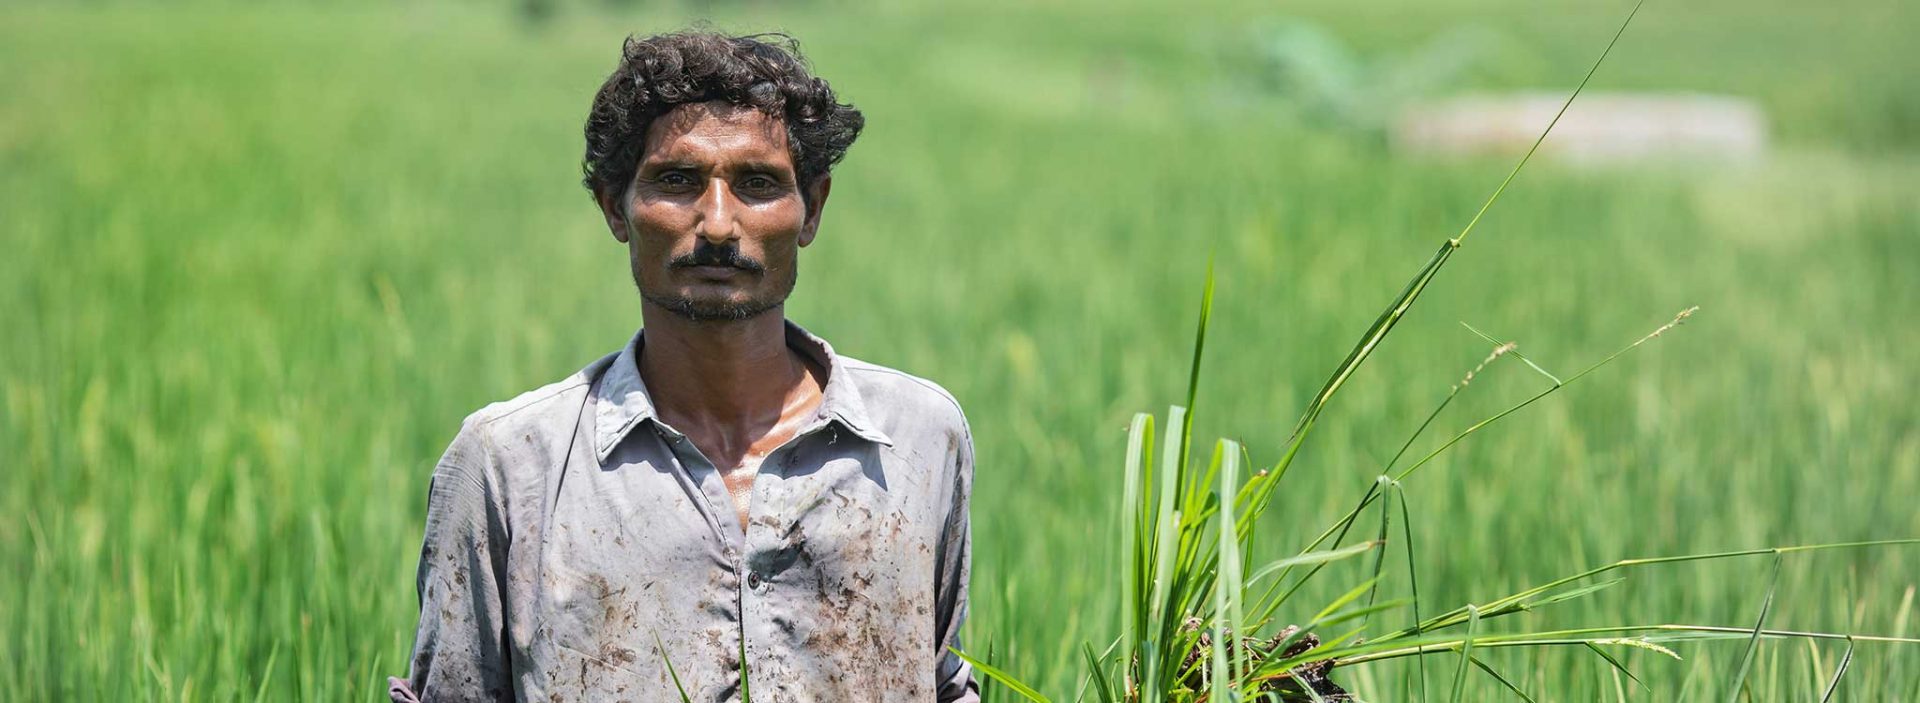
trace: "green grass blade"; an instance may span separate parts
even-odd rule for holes
[[[1440,247],[1429,261],[1409,282],[1398,297],[1380,314],[1325,383],[1296,424],[1282,457],[1273,472],[1275,479],[1284,475],[1322,410],[1404,316],[1454,251],[1457,245],[1450,239]],[[1269,494],[1277,479],[1267,486]]]
[[[254,699],[256,703],[266,700],[266,693],[269,689],[280,646],[277,640],[271,650],[263,671],[262,677],[255,694]]]
[[[1416,625],[1420,622],[1419,605],[1420,598],[1417,579],[1416,552],[1412,537],[1408,501],[1402,484],[1396,482],[1391,486],[1400,496],[1400,503],[1402,514],[1403,537],[1407,559],[1408,578],[1411,595],[1412,622]],[[1419,682],[1419,700],[1426,700],[1426,685],[1427,681],[1426,658],[1421,656],[1417,662]]]
[[[1490,676],[1510,691],[1529,703],[1538,703],[1518,686],[1513,683],[1479,658],[1475,657],[1469,657],[1469,661],[1475,666]]]
[[[1408,437],[1388,462],[1383,473],[1391,474],[1394,467],[1398,465],[1399,461],[1416,441],[1421,437],[1434,421],[1452,402],[1462,389],[1461,385],[1455,385],[1448,394],[1428,415],[1422,423]]]
[[[656,650],[660,655],[678,695],[682,703],[690,703],[691,699],[668,655],[657,633],[652,632],[656,646]]]
[[[1233,686],[1228,667],[1228,638],[1237,634],[1228,630],[1217,616],[1212,631],[1213,635],[1209,655],[1211,662],[1210,680],[1208,688],[1209,700],[1229,700]]]
[[[1596,645],[1623,645],[1652,650],[1676,659],[1678,655],[1663,644],[1742,640],[1752,636],[1751,628],[1684,624],[1659,624],[1655,625],[1625,625],[1503,635],[1484,635],[1473,638],[1473,646],[1479,648]],[[1322,648],[1312,654],[1333,657],[1340,666],[1460,649],[1467,638],[1456,636],[1425,636],[1409,638],[1378,639],[1340,648]],[[1912,645],[1920,645],[1920,639],[1844,633],[1774,630],[1761,631],[1762,638],[1786,639],[1840,640]],[[1308,660],[1304,655],[1277,662],[1275,666],[1295,666]]]
[[[1651,565],[1715,560],[1772,554],[1873,547],[1903,546],[1920,544],[1920,538],[1899,539],[1801,545],[1647,558],[1627,559],[1587,570],[1491,601],[1487,605],[1488,610],[1507,612],[1518,603],[1531,602],[1545,594],[1568,584],[1617,570]],[[1392,632],[1374,640],[1378,642],[1407,636],[1419,630],[1429,630],[1464,622],[1467,610],[1463,607],[1426,620],[1417,628]],[[1747,627],[1732,631],[1744,633],[1751,632]]]
[[[1128,638],[1129,633],[1143,632],[1146,623],[1147,605],[1140,600],[1150,561],[1142,550],[1144,546],[1141,542],[1148,528],[1146,519],[1149,514],[1143,492],[1147,474],[1151,470],[1153,433],[1153,418],[1149,413],[1135,414],[1129,430],[1125,463],[1121,534],[1122,540],[1121,558],[1127,571],[1122,581],[1122,598],[1120,602],[1121,637]]]
[[[1185,407],[1189,410],[1181,426],[1181,438],[1180,447],[1183,466],[1190,449],[1189,441],[1191,433],[1192,413],[1196,407],[1205,342],[1210,320],[1215,284],[1214,264],[1211,256],[1209,260],[1198,322],[1196,328],[1194,346],[1189,376],[1189,383]]]
[[[1540,134],[1508,175],[1453,241],[1457,244],[1467,237],[1485,214],[1501,196],[1517,175],[1537,151],[1539,147],[1564,115],[1572,103],[1581,93],[1615,46],[1646,0],[1638,0],[1601,53],[1546,127]]]
[[[1410,599],[1395,599],[1355,608],[1330,615],[1325,618],[1314,622],[1315,627],[1336,624],[1359,618],[1365,618],[1376,613],[1385,612],[1401,608],[1409,603]]]
[[[1632,671],[1616,658],[1593,643],[1583,643],[1587,649],[1594,653],[1619,672],[1623,674],[1644,690],[1651,691]]]
[[[1083,700],[1085,687],[1089,684],[1097,691],[1100,703],[1115,703],[1118,693],[1113,689],[1111,681],[1107,676],[1104,658],[1095,654],[1091,647],[1091,643],[1083,643],[1083,652],[1088,668],[1087,680],[1083,683],[1081,692],[1076,695],[1075,701]]]
[[[1462,320],[1461,325],[1480,338],[1490,343],[1495,344],[1497,348],[1505,347],[1509,350],[1505,353],[1512,354],[1535,371],[1550,380],[1555,386],[1563,383],[1560,378],[1540,366],[1518,350],[1516,345],[1509,347],[1510,342],[1501,342]]]
[[[1608,589],[1625,581],[1625,577],[1611,579],[1521,602],[1525,609],[1530,609],[1581,598],[1602,590]]]
[[[1177,655],[1166,648],[1172,643],[1167,635],[1173,628],[1170,623],[1179,616],[1174,609],[1176,595],[1173,590],[1181,529],[1180,514],[1176,511],[1177,487],[1182,479],[1180,452],[1187,410],[1177,405],[1169,410],[1167,430],[1169,436],[1163,447],[1164,454],[1159,466],[1157,504],[1153,524],[1153,533],[1155,538],[1154,565],[1148,629],[1138,635],[1143,645],[1142,669],[1143,695],[1157,696],[1162,690],[1162,674],[1169,659]]]
[[[1746,627],[1674,624],[1666,624],[1631,628],[1614,628],[1618,631],[1637,630],[1668,633],[1644,635],[1640,639],[1653,643],[1747,639],[1751,637],[1753,631]],[[1759,634],[1766,639],[1788,639],[1801,638],[1874,642],[1920,645],[1920,638],[1910,638],[1849,633],[1764,629]]]
[[[1835,671],[1828,684],[1821,699],[1821,703],[1827,703],[1832,700],[1840,684],[1842,679],[1849,669],[1854,653],[1855,642],[1850,636],[1847,641],[1847,647],[1842,657],[1837,664]]]
[[[1311,622],[1318,623],[1325,620],[1348,605],[1355,601],[1373,587],[1374,579],[1368,579],[1331,602],[1315,615]],[[1311,627],[1302,626],[1301,633],[1308,631]]]
[[[1197,513],[1194,493],[1205,493],[1204,481],[1192,481],[1188,469],[1192,448],[1191,440],[1193,417],[1199,386],[1206,337],[1210,321],[1215,282],[1213,262],[1210,257],[1194,338],[1193,353],[1189,370],[1189,382],[1185,406],[1186,412],[1179,421],[1170,420],[1169,431],[1176,427],[1180,432],[1175,443],[1178,449],[1177,462],[1166,464],[1182,477],[1175,487],[1176,504],[1191,519],[1198,520],[1202,519]]]
[[[1228,663],[1228,653],[1230,638],[1237,635],[1227,621],[1227,600],[1229,596],[1226,581],[1216,572],[1213,609],[1211,646],[1208,656],[1211,663],[1208,690],[1210,699],[1228,699],[1232,686]],[[1231,525],[1217,519],[1219,541],[1222,547],[1234,540],[1235,534]],[[1216,445],[1211,464],[1218,469],[1223,463],[1225,454],[1222,450],[1225,440]],[[1218,564],[1219,569],[1225,569],[1226,562],[1223,557]],[[1226,515],[1231,509],[1230,503],[1222,514]],[[1237,453],[1232,460],[1238,462]]]
[[[1621,356],[1672,329],[1691,317],[1699,308],[1695,306],[1680,312],[1672,321],[1569,377],[1558,385],[1553,386],[1479,422],[1458,433],[1411,465],[1394,476],[1394,480],[1403,480],[1436,457],[1467,437],[1504,418],[1560,390],[1593,372],[1611,363]]]
[[[973,667],[974,670],[1020,694],[1028,700],[1037,703],[1051,703],[1049,699],[1030,686],[1001,670],[975,658],[956,648],[948,647],[949,650]]]
[[[1381,314],[1311,402],[1296,425],[1283,456],[1273,471],[1276,478],[1289,468],[1320,412],[1357,368],[1366,360],[1409,309],[1449,258],[1508,188],[1604,62],[1644,3],[1640,0],[1628,14],[1606,46],[1554,116],[1510,172],[1457,235],[1443,243],[1429,263],[1412,279],[1396,301]],[[1267,485],[1262,497],[1271,495],[1272,485]]]
[[[1383,491],[1383,498],[1386,502],[1381,506],[1381,524],[1375,541],[1383,546],[1386,542],[1390,530],[1393,505],[1392,493],[1389,486],[1389,491]],[[1386,557],[1388,551],[1384,546],[1375,553],[1372,577],[1374,587],[1370,589],[1367,598],[1368,606],[1372,606],[1377,598],[1379,585],[1382,579]],[[1379,479],[1382,483],[1391,484],[1390,478],[1383,475]],[[1365,627],[1368,623],[1364,621],[1361,626]]]
[[[1322,564],[1354,557],[1368,552],[1380,545],[1376,543],[1366,542],[1339,549],[1309,552],[1278,560],[1263,567],[1246,579],[1248,583],[1257,582],[1285,569],[1296,566]]]
[[[748,658],[745,646],[745,638],[740,639],[739,652],[740,662],[739,669],[742,703],[751,703],[749,680]]]
[[[1697,306],[1680,312],[1673,320],[1566,379],[1559,385],[1553,386],[1474,424],[1454,435],[1413,464],[1391,476],[1395,482],[1402,481],[1449,449],[1469,436],[1558,391],[1677,326],[1698,310]],[[1378,497],[1379,482],[1370,484],[1366,493],[1355,507],[1308,545],[1310,551],[1332,538],[1336,546],[1345,536],[1360,513]],[[1451,401],[1462,386],[1456,385],[1451,393],[1428,417],[1413,437],[1418,436]],[[1284,602],[1318,572],[1317,566],[1279,598],[1278,602]],[[1389,467],[1397,463],[1400,455],[1396,454]],[[1264,485],[1262,490],[1271,491],[1271,485]],[[1401,451],[1413,442],[1411,437]],[[1760,550],[1752,553],[1764,553],[1769,550]]]
[[[1356,628],[1324,641],[1318,646],[1312,648],[1294,657],[1284,660],[1281,664],[1281,668],[1288,669],[1307,663],[1334,658],[1340,652],[1353,647],[1349,642],[1354,642],[1362,631]],[[1261,663],[1264,668],[1273,668],[1274,662],[1270,660]],[[1297,640],[1297,636],[1284,641],[1282,648]],[[1314,628],[1302,627],[1300,635]]]
[[[1215,630],[1226,630],[1225,636],[1216,636],[1216,693],[1232,691],[1232,684],[1245,669],[1240,660],[1245,654],[1245,648],[1230,648],[1238,654],[1230,654],[1226,645],[1231,639],[1246,635],[1242,603],[1242,561],[1239,549],[1239,535],[1234,510],[1234,501],[1228,498],[1238,493],[1242,451],[1239,444],[1231,440],[1221,440],[1216,446],[1216,455],[1220,457],[1221,471],[1219,494],[1223,497],[1218,518],[1218,563],[1215,587],[1216,598],[1215,621],[1224,624]],[[1237,695],[1227,692],[1229,699],[1237,699]]]
[[[1469,615],[1466,632],[1460,643],[1460,658],[1455,675],[1451,694],[1449,699],[1450,703],[1459,703],[1462,699],[1466,681],[1467,668],[1471,660],[1475,633],[1479,620],[1479,608],[1469,604],[1467,608]]]
[[[1904,634],[1907,630],[1910,616],[1913,610],[1916,592],[1916,586],[1909,585],[1904,594],[1896,615],[1893,621],[1893,632],[1897,634]]]
[[[1367,491],[1353,509],[1347,513],[1334,525],[1330,527],[1308,545],[1307,550],[1315,549],[1331,538],[1336,549],[1351,529],[1361,512],[1378,497],[1381,484],[1376,482],[1369,486]],[[1286,602],[1322,570],[1324,563],[1314,563],[1312,568],[1274,601],[1275,606]],[[1285,570],[1291,571],[1291,566]]]
[[[1769,584],[1759,613],[1735,674],[1729,684],[1729,703],[1738,703],[1741,691],[1750,672],[1767,617],[1769,616],[1779,577],[1783,555],[1776,553]]]

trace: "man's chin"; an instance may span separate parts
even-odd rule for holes
[[[646,301],[679,317],[694,322],[730,322],[751,319],[779,307],[781,301],[713,299],[681,295],[648,295],[643,296]]]

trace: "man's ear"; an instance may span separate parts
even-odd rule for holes
[[[805,187],[806,217],[797,243],[802,247],[808,246],[816,237],[825,203],[831,191],[831,174],[823,174]]]
[[[625,205],[621,196],[610,193],[596,193],[595,198],[603,214],[607,227],[617,241],[624,244],[629,242],[628,219]]]

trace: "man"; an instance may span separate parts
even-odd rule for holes
[[[975,700],[978,694],[969,667],[951,653],[966,605],[972,446],[962,412],[951,396],[928,380],[849,358],[784,318],[783,304],[797,281],[798,250],[815,240],[832,183],[829,171],[859,134],[864,118],[807,69],[789,40],[701,32],[627,40],[620,65],[599,91],[586,126],[585,179],[615,240],[625,246],[641,299],[642,330],[627,346],[561,381],[470,415],[433,473],[418,581],[421,610],[409,681],[393,681],[395,700],[680,700],[682,687],[691,700],[848,701]]]

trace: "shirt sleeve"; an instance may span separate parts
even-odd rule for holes
[[[513,694],[506,643],[502,577],[506,571],[507,534],[504,508],[494,482],[486,480],[491,466],[480,423],[469,419],[435,468],[430,487],[424,539],[417,575],[417,588],[421,606],[408,683],[421,701],[511,701]]]
[[[944,528],[938,578],[936,582],[936,611],[942,651],[937,672],[937,699],[942,702],[978,703],[979,690],[970,666],[946,647],[961,648],[959,632],[967,610],[971,543],[969,512],[974,452],[971,434],[963,420],[957,449],[952,501]]]

